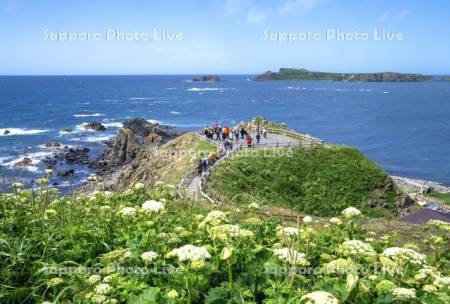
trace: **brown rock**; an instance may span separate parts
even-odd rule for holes
[[[28,157],[25,156],[22,160],[19,161],[14,164],[14,167],[27,167],[32,165],[32,160]]]

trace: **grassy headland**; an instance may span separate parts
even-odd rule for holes
[[[278,72],[273,72],[269,71],[257,76],[256,79],[261,81],[270,80],[320,80],[343,81],[377,82],[406,82],[429,81],[433,79],[432,76],[417,74],[409,74],[392,72],[370,73],[338,73],[322,72],[310,71],[305,69],[285,68],[280,68]]]
[[[380,216],[391,213],[395,213],[397,208],[396,202],[398,194],[389,179],[388,174],[361,154],[358,150],[344,146],[327,146],[304,149],[293,149],[291,156],[265,156],[262,150],[250,157],[246,156],[236,156],[224,163],[214,170],[208,183],[208,191],[214,195],[226,198],[231,201],[246,203],[255,199],[263,204],[286,207],[309,214],[320,216],[333,216],[339,213],[348,206],[354,206],[360,209],[369,216]]]

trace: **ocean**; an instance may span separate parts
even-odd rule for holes
[[[192,82],[193,75],[153,76],[0,76],[0,191],[7,191],[11,182],[18,181],[26,184],[44,174],[45,165],[40,161],[53,153],[52,149],[43,145],[48,142],[57,142],[72,147],[89,147],[91,157],[96,157],[105,147],[104,142],[113,137],[124,120],[140,117],[188,130],[195,130],[213,122],[232,124],[258,116],[263,116],[271,120],[286,123],[289,127],[325,140],[329,143],[344,144],[356,147],[392,175],[429,180],[450,185],[450,82],[390,83],[355,83],[320,81],[284,82],[261,82],[251,81],[252,75],[221,75],[222,82]],[[76,165],[74,180],[58,179],[58,186],[62,188],[83,183],[92,172],[84,166]],[[108,128],[105,132],[88,131],[81,126],[85,123],[99,121]],[[32,166],[23,169],[13,165],[25,155],[32,159]],[[63,132],[64,128],[71,128],[73,132]]]

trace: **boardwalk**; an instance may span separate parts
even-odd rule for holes
[[[221,140],[210,140],[206,138],[206,136],[200,133],[196,133],[197,136],[203,140],[210,142],[217,146],[218,150],[222,152],[221,157],[214,166],[210,167],[207,172],[205,172],[200,176],[194,175],[191,173],[192,176],[186,188],[186,196],[192,199],[206,199],[212,203],[212,199],[207,194],[202,191],[202,183],[214,168],[218,164],[227,158],[233,155],[238,151],[244,149],[248,149],[248,147],[245,139],[233,140],[233,149],[231,150],[225,151]],[[285,134],[268,133],[265,139],[262,135],[259,144],[256,140],[256,133],[251,134],[253,140],[252,149],[276,148],[303,147],[310,147],[314,145],[320,145],[324,142],[307,136],[303,138],[299,136],[305,136],[298,133],[288,132]]]

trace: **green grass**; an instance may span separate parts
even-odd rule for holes
[[[369,216],[378,217],[394,212],[397,193],[393,190],[385,191],[384,186],[388,178],[386,172],[362,155],[358,150],[342,146],[329,146],[307,149],[292,149],[292,157],[285,156],[279,157],[265,157],[263,150],[257,151],[257,156],[237,156],[220,165],[213,173],[208,184],[208,191],[217,196],[245,204],[253,199],[250,196],[267,205],[285,207],[309,214],[320,216],[331,216],[338,215],[345,207],[354,206]],[[376,201],[379,207],[373,208],[369,206],[369,201]]]
[[[433,199],[446,204],[449,205],[450,205],[450,193],[442,193],[432,192],[428,194],[427,193],[426,197],[432,199]]]

